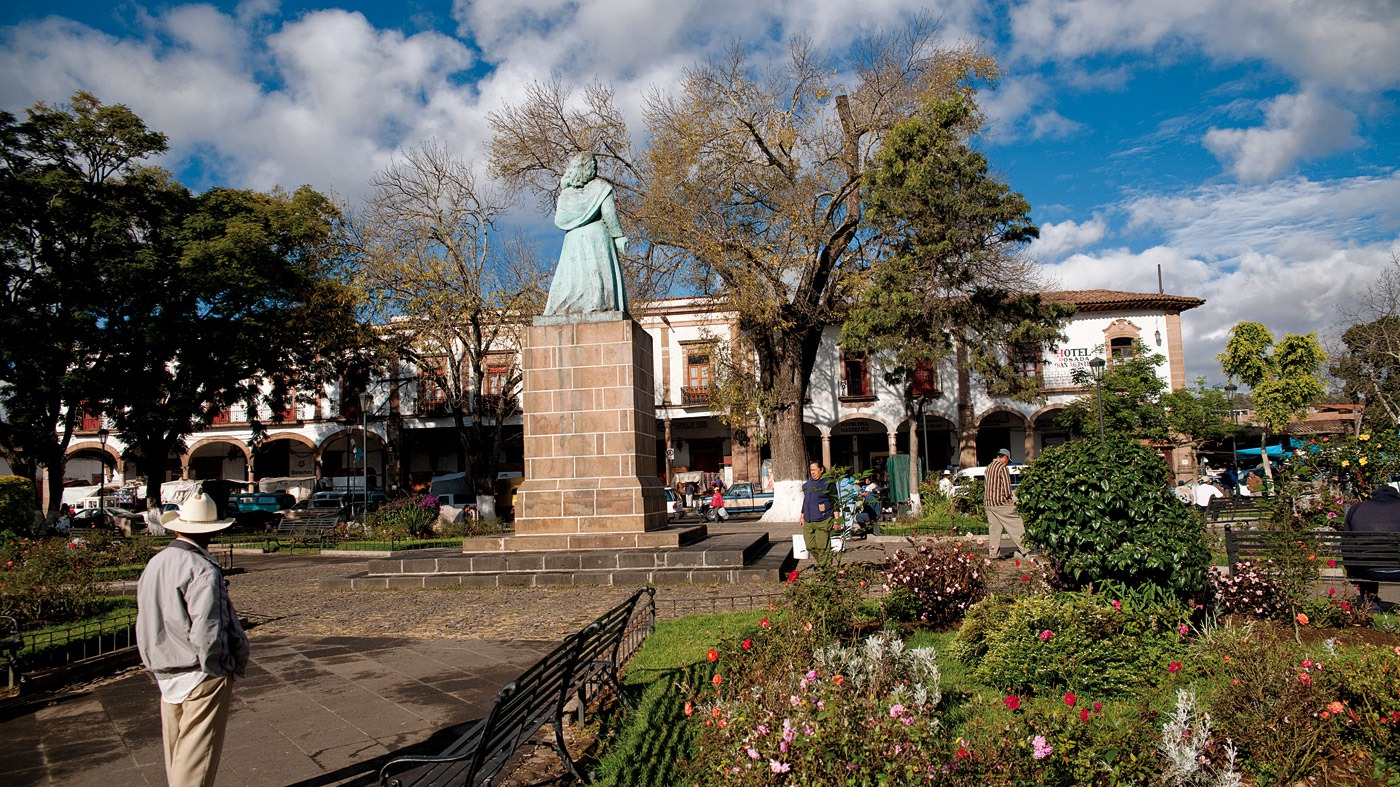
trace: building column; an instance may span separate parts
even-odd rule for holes
[[[888,454],[893,457],[897,452],[897,426],[895,430],[887,431]]]
[[[1033,425],[1027,424],[1024,433],[1024,442],[1023,449],[1024,461],[1028,463],[1034,460],[1035,456],[1035,431]]]
[[[831,467],[831,447],[830,442],[831,438],[829,433],[822,433],[821,438],[822,466],[828,469]]]
[[[665,472],[666,484],[670,485],[672,481],[674,461],[672,456],[673,450],[672,422],[669,416],[663,419],[665,454],[663,458]]]

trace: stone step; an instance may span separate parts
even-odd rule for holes
[[[723,566],[692,565],[658,565],[647,568],[614,568],[567,570],[552,569],[469,573],[402,573],[374,575],[363,573],[341,578],[324,579],[320,583],[321,589],[342,590],[464,587],[475,588],[517,587],[614,586],[697,584],[741,584],[781,582],[793,565],[791,544],[769,542],[764,535],[761,550],[755,553],[749,563]]]
[[[367,576],[381,576],[563,572],[671,569],[740,569],[766,551],[769,543],[766,532],[727,534],[713,537],[683,547],[668,549],[593,550],[573,552],[562,551],[458,553],[415,555],[369,560]]]

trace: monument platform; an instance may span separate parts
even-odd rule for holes
[[[464,554],[451,549],[431,550],[386,559],[370,560],[365,573],[320,581],[321,589],[367,589],[466,587],[556,587],[576,585],[604,585],[733,584],[780,581],[793,564],[791,543],[770,541],[767,532],[718,534],[671,549],[592,549],[577,551],[498,551]]]

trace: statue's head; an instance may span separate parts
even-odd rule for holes
[[[561,179],[561,185],[566,188],[577,188],[583,186],[596,177],[597,171],[596,159],[594,153],[582,152],[573,156]]]

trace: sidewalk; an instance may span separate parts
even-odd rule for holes
[[[254,631],[252,664],[237,685],[217,786],[320,786],[371,784],[378,768],[394,753],[427,753],[455,739],[465,724],[483,716],[498,689],[550,649],[552,642],[372,638],[259,638]],[[55,698],[51,704],[0,722],[0,756],[7,786],[60,785],[79,787],[140,787],[164,785],[157,688],[147,672],[135,670],[114,680]]]

